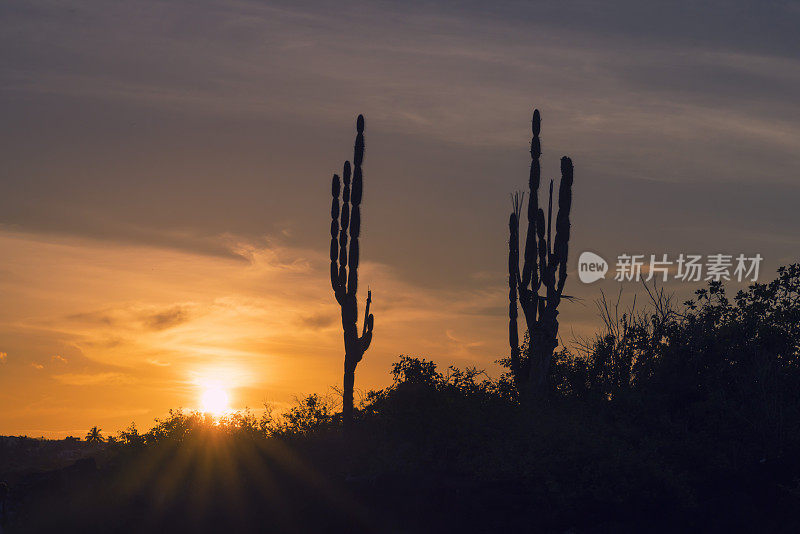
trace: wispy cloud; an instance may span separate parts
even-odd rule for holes
[[[325,328],[334,324],[336,319],[334,315],[327,313],[316,313],[318,314],[306,315],[301,315],[298,319],[298,323],[302,326],[314,330]]]
[[[53,375],[52,378],[64,384],[72,386],[80,386],[117,385],[130,383],[133,379],[129,376],[121,373],[107,372],[102,373],[69,373]]]
[[[188,321],[190,317],[188,312],[184,307],[176,306],[157,313],[145,315],[143,319],[144,324],[149,328],[153,330],[162,330],[179,325]]]

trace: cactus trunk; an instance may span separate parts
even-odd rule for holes
[[[355,371],[355,365],[350,365],[346,358],[344,367],[343,392],[343,409],[342,413],[344,428],[349,429],[352,425],[354,406],[354,393]]]

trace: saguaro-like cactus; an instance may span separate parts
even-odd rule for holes
[[[332,187],[330,265],[331,282],[335,297],[340,306],[345,348],[343,392],[343,424],[346,430],[352,425],[355,369],[372,341],[374,319],[370,311],[371,291],[368,291],[362,332],[359,337],[357,326],[358,309],[357,298],[359,251],[359,238],[361,222],[360,207],[363,189],[362,165],[364,153],[364,117],[359,115],[357,121],[357,133],[354,149],[352,179],[351,188],[351,166],[349,160],[344,163],[342,179],[344,185],[340,201],[340,179],[337,174],[333,174]],[[348,249],[348,230],[349,232],[349,252]]]
[[[543,209],[539,207],[538,195],[541,178],[540,165],[541,147],[539,137],[541,120],[539,111],[535,110],[532,117],[531,165],[530,169],[527,217],[528,224],[522,274],[519,273],[519,197],[514,197],[514,210],[509,219],[509,340],[511,348],[511,367],[516,383],[520,386],[530,383],[533,389],[541,389],[546,382],[553,353],[558,344],[558,306],[562,298],[567,274],[568,245],[570,234],[570,213],[572,197],[573,165],[569,157],[561,158],[561,179],[559,191],[555,241],[552,241],[553,180],[550,181],[547,221]],[[526,354],[520,355],[517,327],[517,299],[524,314],[529,336]],[[544,295],[539,293],[544,285]]]

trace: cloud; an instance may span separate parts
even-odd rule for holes
[[[483,346],[485,342],[479,341],[468,341],[456,336],[453,330],[446,330],[445,335],[448,341],[449,341],[453,344],[453,348],[450,352],[455,355],[461,355]]]
[[[31,363],[30,365],[34,368],[38,370],[40,370],[44,369],[44,365],[37,363]]]
[[[114,320],[107,312],[83,312],[69,315],[67,319],[80,322],[111,326],[114,324]]]
[[[529,106],[543,107],[545,158],[565,146],[606,172],[655,179],[705,180],[715,176],[742,182],[756,175],[774,182],[796,176],[800,133],[793,96],[799,86],[794,34],[798,12],[782,4],[756,10],[680,4],[670,8],[626,2],[596,8],[584,2],[560,2],[551,6],[506,2],[490,11],[474,2],[456,10],[413,2],[406,6],[364,5],[332,9],[315,3],[275,7],[245,0],[220,10],[214,1],[187,9],[181,0],[156,3],[146,12],[123,3],[90,2],[70,13],[50,2],[32,2],[34,9],[4,8],[0,44],[9,104],[8,130],[20,133],[6,143],[6,163],[13,172],[0,208],[7,222],[35,232],[58,232],[235,257],[248,255],[224,236],[245,234],[251,239],[292,229],[291,235],[308,241],[319,223],[301,207],[318,202],[309,189],[334,161],[331,139],[350,134],[343,121],[356,109],[367,114],[369,135],[405,158],[414,153],[415,172],[402,172],[407,191],[425,190],[438,210],[458,228],[458,203],[446,202],[455,184],[466,183],[482,196],[513,186],[480,179],[480,165],[454,178],[438,171],[461,156],[454,152],[437,157],[424,149],[459,144],[499,148],[487,156],[499,163],[514,148],[524,165]],[[69,154],[54,153],[51,168],[22,149],[44,141],[25,137],[29,124],[46,123],[49,110],[64,117],[85,115],[85,103],[93,111],[88,128],[73,133],[61,124],[52,134],[75,141]],[[237,118],[256,114],[264,119],[256,136]],[[343,35],[335,29],[355,19],[366,34]],[[406,232],[422,236],[419,226],[428,216],[424,205]],[[375,158],[367,148],[370,169],[393,166],[385,154]],[[119,21],[124,21],[130,40],[113,39]],[[125,187],[97,187],[111,173]],[[386,135],[389,131],[416,137],[419,146]],[[392,201],[400,209],[405,191],[394,189]],[[45,35],[61,45],[55,50],[35,35]],[[107,154],[105,159],[89,158],[95,149]],[[771,161],[769,174],[762,171],[765,159]]]
[[[167,329],[179,325],[188,321],[190,316],[186,309],[176,306],[160,312],[145,315],[142,320],[145,326],[149,329],[158,331]]]
[[[70,373],[55,375],[51,377],[65,385],[80,386],[115,385],[126,384],[132,382],[132,378],[125,374],[114,372],[103,372],[99,373]]]
[[[318,314],[304,315],[299,317],[298,321],[302,327],[314,330],[319,330],[332,325],[335,321],[335,316],[327,313],[316,313]]]
[[[89,327],[108,331],[111,337],[102,344],[110,347],[125,342],[118,334],[126,329],[134,333],[142,329],[148,331],[160,331],[175,327],[191,320],[190,304],[176,304],[164,307],[141,303],[131,303],[120,306],[108,308],[101,310],[69,314],[66,319]]]
[[[6,352],[0,352],[0,364],[5,364],[7,361],[8,356]]]
[[[64,364],[68,363],[68,360],[65,358],[59,355],[55,355],[53,356],[52,356],[51,360],[55,362]]]

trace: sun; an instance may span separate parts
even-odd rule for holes
[[[218,386],[212,386],[205,389],[201,398],[203,412],[218,416],[222,415],[230,409],[228,405],[229,399],[225,390]]]

